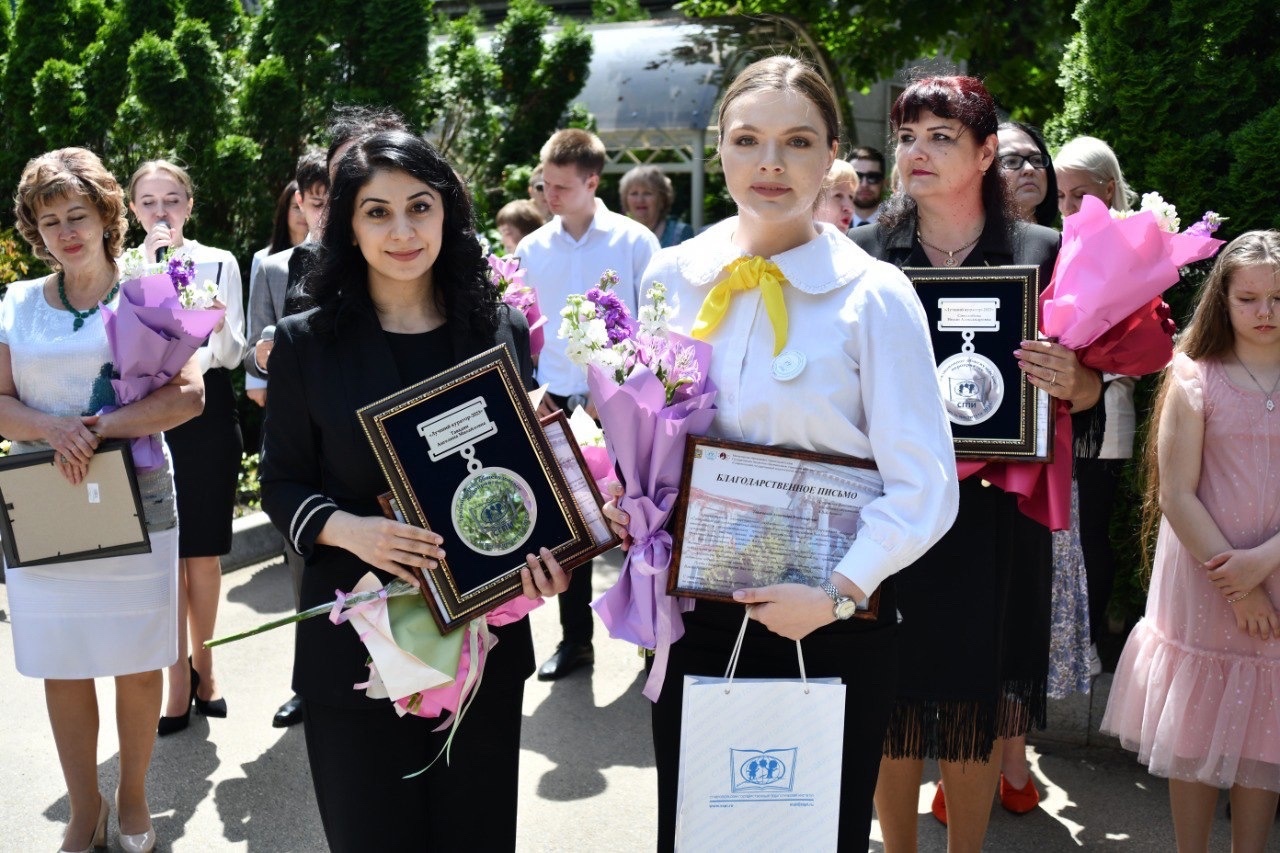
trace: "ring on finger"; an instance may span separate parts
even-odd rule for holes
[[[1051,385],[1056,385],[1056,379],[1058,371],[1054,370],[1051,377],[1050,382]]]

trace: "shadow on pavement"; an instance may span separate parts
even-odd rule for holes
[[[224,828],[224,838],[231,843],[245,843],[247,851],[265,853],[287,853],[291,851],[313,851],[326,849],[307,765],[303,732],[300,726],[287,729],[272,746],[252,761],[241,765],[243,777],[226,779],[216,786],[214,793],[218,816]]]
[[[280,559],[254,572],[249,581],[234,587],[224,594],[226,601],[243,605],[261,614],[278,616],[293,611],[294,605],[291,574],[285,562]],[[277,631],[286,631],[289,629],[277,629]]]
[[[548,696],[532,715],[523,719],[521,748],[543,754],[555,767],[538,779],[537,796],[555,802],[590,798],[604,791],[608,783],[602,770],[617,766],[651,768],[654,762],[649,732],[649,701],[641,695],[645,672],[638,672],[632,684],[607,706],[595,707],[591,678],[574,675],[554,683]],[[569,734],[562,730],[566,724],[575,727]]]

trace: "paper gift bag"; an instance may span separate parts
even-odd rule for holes
[[[725,677],[686,676],[684,683],[677,806],[676,849],[690,853],[713,850],[791,850],[822,851],[837,850],[843,737],[845,686],[836,678],[806,679],[799,643],[800,679],[736,679],[732,677],[743,636],[741,632]]]

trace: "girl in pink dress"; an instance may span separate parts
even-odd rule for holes
[[[1230,789],[1233,851],[1263,851],[1275,816],[1280,782],[1280,571],[1280,390],[1280,231],[1253,231],[1228,243],[1204,284],[1194,316],[1179,341],[1175,359],[1163,378],[1156,404],[1158,422],[1149,438],[1147,510],[1151,524],[1160,519],[1147,612],[1129,637],[1116,672],[1102,730],[1116,735],[1156,775],[1168,777],[1175,836],[1180,853],[1207,850],[1219,789]]]

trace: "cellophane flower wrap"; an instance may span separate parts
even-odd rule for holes
[[[1109,373],[1141,375],[1163,368],[1171,358],[1173,326],[1161,297],[1165,290],[1179,281],[1179,268],[1213,256],[1224,242],[1211,236],[1224,219],[1211,211],[1184,232],[1178,232],[1179,218],[1176,209],[1156,193],[1144,194],[1140,211],[1126,215],[1112,211],[1099,199],[1086,195],[1078,212],[1064,219],[1062,242],[1051,283],[1042,296],[1042,332],[1077,353],[1082,364]],[[1121,347],[1117,344],[1134,335],[1140,336],[1145,345]]]
[[[162,273],[144,274],[147,267],[139,249],[132,249],[122,259],[123,280],[117,309],[102,306],[105,328],[112,354],[115,374],[112,384],[117,404],[104,407],[98,414],[103,414],[136,402],[171,381],[224,318],[225,310],[212,302],[217,294],[216,284],[212,284],[212,298],[208,298],[210,282],[194,283],[194,264],[189,260],[171,259]],[[158,468],[164,465],[162,445],[154,435],[134,438],[131,445],[134,463],[140,471]]]
[[[1157,193],[1147,193],[1138,212],[1124,214],[1112,211],[1099,199],[1086,195],[1078,212],[1065,218],[1061,246],[1051,282],[1041,296],[1041,333],[1075,351],[1080,364],[1102,372],[1137,376],[1162,369],[1170,361],[1175,326],[1161,294],[1179,280],[1179,268],[1212,256],[1224,242],[1210,236],[1224,220],[1212,211],[1181,233],[1176,209]],[[1055,437],[1052,463],[1033,463],[962,461],[957,464],[960,477],[978,476],[1018,496],[1020,510],[1054,530],[1066,530],[1070,523],[1072,440],[1070,411],[1066,401],[1054,400]]]
[[[536,356],[541,352],[545,342],[543,326],[547,323],[548,318],[542,314],[538,301],[536,291],[524,282],[526,270],[520,269],[519,257],[510,256],[500,258],[491,254],[487,256],[490,280],[499,291],[504,303],[522,312],[528,323],[530,330],[530,345],[531,355]]]
[[[559,337],[566,339],[569,358],[587,367],[590,397],[602,425],[606,447],[625,490],[617,505],[628,515],[632,541],[615,584],[591,604],[611,635],[656,652],[644,695],[655,701],[663,684],[670,645],[684,635],[681,614],[693,608],[693,600],[670,597],[666,591],[673,542],[666,528],[675,504],[681,478],[686,436],[706,434],[714,418],[715,387],[707,379],[711,345],[670,331],[669,320],[674,312],[662,283],[652,283],[635,319],[611,289],[618,280],[615,272],[606,270],[598,287],[570,297],[563,311]]]
[[[328,618],[336,625],[349,621],[369,653],[370,680],[352,686],[374,699],[389,698],[400,717],[409,714],[430,719],[450,713],[439,728],[448,728],[462,718],[467,700],[480,685],[485,659],[498,640],[487,629],[518,621],[542,603],[520,596],[443,636],[421,594],[398,596],[382,594],[349,606],[348,595],[338,590]],[[366,573],[353,589],[351,594],[376,593],[384,589],[373,573]]]
[[[370,571],[348,593],[336,589],[334,600],[228,637],[207,641],[204,646],[211,648],[325,614],[335,626],[349,621],[369,653],[370,680],[353,685],[353,689],[364,690],[370,698],[385,698],[392,701],[398,714],[432,718],[450,713],[439,728],[447,728],[463,715],[460,710],[479,685],[485,658],[498,641],[487,629],[517,622],[543,602],[519,596],[445,636],[441,634],[418,588],[398,578],[383,586]]]

